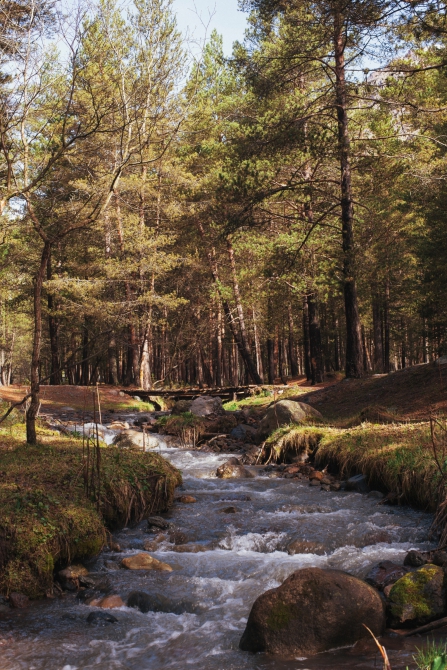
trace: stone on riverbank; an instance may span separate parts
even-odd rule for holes
[[[19,609],[23,609],[29,606],[30,602],[29,598],[23,594],[13,592],[9,596],[9,604],[11,608]]]
[[[217,468],[216,472],[216,476],[223,479],[236,478],[252,478],[253,476],[244,466],[228,461]]]
[[[405,557],[404,562],[404,566],[416,567],[420,567],[427,563],[427,559],[422,552],[415,550],[410,550]]]
[[[88,624],[99,625],[105,625],[110,623],[114,623],[118,622],[118,619],[109,613],[105,612],[101,612],[95,611],[97,612],[92,612],[88,615],[87,620]]]
[[[278,428],[290,424],[297,424],[301,423],[308,418],[313,418],[323,420],[322,414],[309,405],[299,402],[285,399],[273,404],[269,407],[259,426],[256,436],[258,441],[260,441],[269,435]]]
[[[160,561],[153,557],[147,553],[142,552],[125,558],[121,561],[121,567],[131,570],[148,570],[171,571],[174,569],[168,564]]]
[[[353,645],[356,641],[369,635],[363,624],[369,627],[375,635],[380,635],[385,625],[385,617],[383,604],[379,594],[371,586],[359,579],[341,571],[306,568],[293,573],[280,587],[267,591],[256,600],[251,610],[246,627],[239,646],[243,651],[262,652],[287,656],[291,655],[308,656],[340,647]]]
[[[197,501],[197,500],[194,496],[188,495],[182,495],[175,498],[175,502],[186,504],[190,504],[198,502]]]
[[[159,532],[159,530],[163,530],[167,529],[171,525],[170,522],[159,516],[152,516],[147,518],[147,528],[149,532]]]
[[[382,591],[387,586],[394,583],[408,572],[409,568],[396,564],[390,561],[382,561],[373,567],[366,576],[365,580],[375,588]]]
[[[58,572],[58,579],[63,589],[70,591],[75,591],[79,589],[80,583],[80,578],[88,575],[88,570],[82,565],[72,565]]]
[[[358,474],[348,479],[345,486],[345,490],[364,494],[369,492],[369,488],[366,477],[362,474]]]
[[[222,401],[220,397],[199,397],[195,398],[191,404],[189,411],[193,414],[200,417],[205,417],[212,414],[225,414],[225,410],[224,410],[222,405]]]
[[[446,609],[446,591],[444,583],[444,573],[443,568],[429,564],[421,567],[417,570],[409,573],[399,579],[390,590],[388,606],[392,625],[422,625],[443,616]]]

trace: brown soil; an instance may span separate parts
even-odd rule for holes
[[[328,420],[346,420],[364,414],[365,420],[371,417],[367,416],[378,410],[381,414],[406,420],[413,419],[428,419],[430,415],[447,415],[447,367],[430,363],[415,366],[384,375],[377,375],[358,380],[344,380],[293,398],[298,401],[307,403],[320,411]]]
[[[84,410],[91,415],[93,411],[93,393],[96,397],[96,387],[74,386],[65,385],[57,386],[46,386],[41,386],[40,397],[42,404],[40,413],[57,413],[65,407],[70,407],[80,412]],[[120,395],[120,389],[112,386],[100,385],[99,391],[101,410],[123,410],[136,406],[136,401],[127,394]],[[0,388],[0,399],[9,402],[18,402],[28,393],[29,387],[14,385]]]

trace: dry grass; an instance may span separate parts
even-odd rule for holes
[[[305,426],[291,425],[285,427],[279,428],[266,440],[260,458],[263,463],[291,462],[297,460],[305,460],[305,456],[313,452],[318,446],[325,433],[320,427],[314,426]]]
[[[205,424],[202,418],[195,415],[189,412],[184,412],[180,414],[162,417],[158,420],[158,424],[162,429],[164,433],[178,437],[183,448],[195,447],[200,437],[205,432]]]
[[[0,429],[0,504],[2,512],[0,520],[0,593],[19,591],[33,597],[41,596],[52,589],[53,570],[74,561],[94,555],[100,551],[105,542],[107,530],[137,521],[152,511],[164,511],[172,504],[175,486],[181,482],[180,472],[155,453],[121,451],[114,448],[101,448],[101,493],[99,506],[85,494],[83,478],[82,441],[62,436],[40,427],[38,448],[24,445],[24,425],[17,424]]]
[[[343,478],[360,473],[366,474],[371,488],[397,493],[401,502],[416,505],[424,509],[435,509],[437,501],[437,485],[438,475],[432,452],[429,423],[390,425],[383,425],[366,423],[348,430],[337,429],[325,430],[316,453],[316,464],[322,467],[327,465],[338,470]]]
[[[414,424],[388,424],[384,425],[367,423],[347,429],[322,426],[289,426],[277,430],[266,441],[262,458],[263,462],[289,462],[306,453],[313,453],[315,465],[321,468],[329,466],[330,470],[338,472],[343,479],[358,473],[364,473],[372,488],[397,493],[400,502],[415,505],[426,510],[435,510],[437,503],[440,474],[433,456],[430,427],[428,421]]]

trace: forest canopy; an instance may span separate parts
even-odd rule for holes
[[[447,354],[446,264],[447,28],[445,3],[398,0],[247,0],[240,5],[249,15],[246,36],[226,59],[218,31],[209,35],[201,53],[193,59],[178,28],[171,0],[131,0],[125,7],[112,0],[65,8],[54,0],[4,0],[0,9],[0,384],[21,383],[30,385],[28,442],[35,442],[32,424],[38,410],[40,384],[117,384],[149,389],[156,385],[230,385],[270,383],[304,374],[314,384],[342,372],[348,377],[388,372]]]

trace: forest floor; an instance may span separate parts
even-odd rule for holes
[[[369,376],[359,380],[351,379],[325,385],[323,388],[314,388],[309,392],[305,388],[296,399],[309,404],[320,411],[326,420],[337,422],[354,418],[369,408],[379,408],[391,416],[406,420],[428,420],[430,415],[447,416],[447,365],[440,365],[429,363],[414,366],[388,374]]]
[[[52,386],[42,385],[40,393],[41,406],[40,415],[50,413],[55,416],[60,416],[72,409],[80,414],[92,415],[94,403],[97,407],[97,394],[95,386],[72,386],[68,385]],[[147,403],[137,402],[130,396],[122,392],[117,388],[109,385],[99,385],[100,407],[102,411],[131,411],[138,408],[148,412],[153,408]],[[7,402],[14,403],[18,402],[29,392],[29,387],[22,385],[12,385],[7,387],[0,387],[0,399]],[[95,395],[95,403],[92,399]]]
[[[338,380],[332,379],[312,387],[303,377],[288,381],[290,389],[284,392],[279,390],[278,400],[285,397],[307,403],[319,410],[327,420],[337,422],[354,418],[369,408],[380,408],[390,415],[409,420],[427,420],[430,415],[447,415],[447,365],[438,365],[431,363],[413,366],[388,374],[368,376],[362,379]],[[63,414],[65,409],[72,408],[79,412],[85,411],[90,414],[93,408],[93,392],[96,396],[96,387],[62,385],[62,386],[41,386],[41,413]],[[99,385],[100,404],[103,410],[116,412],[136,409],[149,411],[148,403],[138,403],[130,396],[121,392],[118,388],[107,385]],[[9,402],[18,402],[27,392],[27,386],[14,385],[0,388],[0,399]],[[256,396],[234,403],[236,407],[269,405],[272,401],[272,396]],[[135,394],[139,394],[136,387]]]

